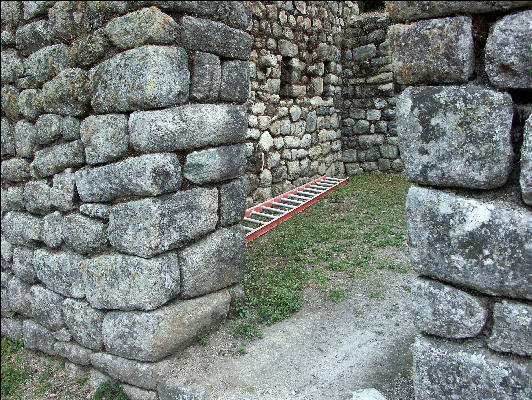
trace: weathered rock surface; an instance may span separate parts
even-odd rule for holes
[[[532,115],[526,120],[524,129],[523,144],[521,150],[521,165],[520,184],[523,201],[530,206],[532,206]]]
[[[496,356],[483,349],[425,337],[419,337],[412,347],[413,356],[414,384],[417,399],[448,399],[489,400],[511,400],[525,398],[532,388],[530,378],[532,372],[530,362],[502,356]]]
[[[220,222],[222,226],[231,225],[241,221],[244,215],[246,204],[246,185],[244,177],[221,186],[220,193],[221,198],[220,207]]]
[[[28,75],[38,83],[43,83],[54,77],[61,71],[72,66],[72,62],[68,48],[65,44],[57,44],[55,45],[47,46],[30,55],[24,62],[25,73]]]
[[[93,365],[106,373],[110,376],[123,382],[125,382],[150,389],[155,389],[156,385],[156,374],[151,363],[143,363],[104,353],[95,353],[91,355],[91,361]]]
[[[148,260],[139,257],[117,254],[100,256],[92,259],[88,263],[86,275],[86,285],[87,299],[91,306],[98,309],[141,310],[152,310],[164,304],[178,295],[180,290],[180,264],[176,253],[168,253]]]
[[[138,151],[145,152],[153,152],[183,150],[191,149],[210,145],[215,146],[243,141],[246,135],[247,125],[246,108],[240,105],[208,104],[195,104],[162,110],[132,113],[129,119],[130,140],[133,148]]]
[[[65,169],[69,167],[76,167],[84,164],[84,151],[82,143],[80,140],[59,144],[55,146],[36,151],[33,162],[31,164],[31,170],[39,177],[47,177],[63,171]]]
[[[123,52],[91,69],[90,76],[92,91],[92,107],[98,113],[121,112],[171,106],[186,102],[188,98],[189,86],[189,76],[187,56],[183,48],[148,45]]]
[[[12,260],[13,260],[11,268],[14,274],[19,278],[24,281],[28,283],[34,283],[36,279],[36,274],[33,263],[33,255],[34,251],[32,248],[22,247],[17,247],[13,249]]]
[[[46,114],[39,116],[35,124],[36,132],[36,141],[38,144],[45,145],[49,144],[61,137],[61,125],[64,118],[60,116],[55,114]]]
[[[213,230],[217,224],[218,193],[216,189],[209,189],[197,188],[154,199],[146,199],[119,204],[113,207],[110,215],[108,231],[110,243],[117,249],[122,252],[148,258],[180,246],[187,241],[201,236]]]
[[[495,304],[493,310],[493,320],[494,320],[492,333],[488,341],[488,346],[495,351],[506,352],[510,352],[524,356],[532,356],[532,306],[526,304],[513,301],[504,300]]]
[[[510,132],[513,114],[512,101],[509,95],[473,86],[441,86],[442,87],[408,88],[399,96],[397,103],[397,129],[400,140],[399,144],[407,178],[419,184],[442,186],[453,186],[483,189],[490,189],[502,186],[507,181],[513,158]]]
[[[532,10],[528,10],[505,16],[491,27],[485,48],[485,69],[491,83],[498,87],[507,88],[532,89],[532,52],[530,47],[530,43],[532,36]]]
[[[97,252],[104,250],[107,244],[107,226],[104,222],[97,220],[78,214],[69,214],[63,220],[64,228],[63,241],[77,252],[83,254]]]
[[[238,282],[241,278],[245,268],[246,256],[246,246],[245,233],[239,225],[231,228],[222,228],[209,235],[205,238],[189,246],[179,254],[181,271],[181,297],[190,298],[206,294],[229,286]]]
[[[78,116],[83,116],[87,113],[90,97],[88,75],[86,71],[78,68],[67,68],[62,71],[54,78],[43,85],[41,96],[42,96],[42,107],[47,112],[63,115]]]
[[[174,154],[164,153],[160,154],[151,154],[134,157],[116,163],[98,167],[80,170],[75,174],[77,190],[82,201],[87,202],[104,202],[113,200],[117,198],[131,196],[154,196],[177,190],[181,187],[181,168],[178,157]]]
[[[399,84],[429,83],[443,83],[466,82],[473,72],[474,66],[474,54],[472,30],[472,21],[470,17],[454,17],[438,19],[426,20],[406,25],[393,25],[390,31],[390,38],[392,49],[392,62],[394,77]]]
[[[213,54],[201,52],[195,52],[193,60],[193,70],[191,83],[190,96],[191,99],[201,102],[212,102],[217,100],[219,95],[221,79],[221,63],[219,57]]]
[[[216,182],[236,178],[242,175],[246,164],[245,149],[245,144],[238,145],[226,146],[193,152],[188,155],[183,169],[183,176],[194,183],[201,184],[211,182]]]
[[[51,203],[61,211],[69,211],[74,208],[75,192],[75,178],[70,167],[62,173],[54,175],[53,180],[53,185],[50,191],[50,195]]]
[[[102,324],[105,313],[92,308],[87,302],[68,298],[62,303],[62,310],[66,326],[76,341],[87,348],[95,350],[99,350],[103,347]]]
[[[52,248],[56,248],[60,246],[63,240],[63,218],[62,214],[58,211],[47,215],[43,219],[42,235],[42,240],[47,246]]]
[[[51,332],[47,329],[38,324],[31,320],[25,320],[22,327],[23,339],[24,347],[31,350],[36,350],[54,356],[56,355],[54,348],[55,340]]]
[[[157,361],[185,347],[195,340],[199,334],[213,328],[228,314],[230,299],[229,291],[225,290],[194,299],[183,301],[177,301],[153,311],[147,312],[134,311],[126,312],[109,312],[104,319],[103,328],[104,341],[107,351],[112,354],[127,358],[143,361]]]
[[[44,249],[39,249],[34,252],[34,266],[38,277],[46,287],[64,296],[76,298],[81,298],[85,296],[84,276],[86,265],[86,260],[81,256],[72,252],[54,252]]]
[[[50,188],[45,180],[29,181],[24,187],[24,202],[26,210],[34,214],[45,214],[49,212],[51,207],[50,196]]]
[[[31,316],[41,325],[54,331],[60,329],[64,324],[63,316],[61,308],[61,304],[64,298],[61,296],[39,285],[35,285],[31,287],[31,295],[32,299],[31,304]]]
[[[532,234],[532,212],[526,207],[505,203],[480,200],[431,189],[412,186],[408,194],[406,203],[409,246],[413,268],[421,274],[493,295],[532,299],[532,272],[529,267],[532,263],[532,247],[530,241]]]
[[[6,293],[8,301],[8,307],[13,311],[22,315],[26,317],[31,317],[31,306],[32,302],[31,289],[31,285],[23,281],[16,277],[12,277],[9,281],[7,285]]]
[[[221,69],[221,79],[220,94],[219,96],[221,100],[244,103],[248,99],[249,93],[249,61],[231,60],[223,63]]]
[[[1,224],[3,233],[6,239],[11,243],[17,245],[24,245],[33,244],[41,239],[42,225],[41,219],[30,214],[16,211],[12,211],[7,213],[3,218]]]
[[[108,114],[106,115],[90,116],[83,121],[80,127],[81,139],[84,145],[86,162],[91,165],[113,161],[125,155],[128,150],[129,140],[127,130],[127,116],[120,114]]]
[[[92,353],[91,351],[87,349],[72,342],[62,342],[60,341],[55,343],[54,347],[54,351],[59,355],[78,365],[90,365],[91,361],[90,357]]]
[[[15,182],[23,181],[30,178],[30,166],[29,162],[22,158],[12,158],[8,160],[3,160],[1,163],[1,174],[2,180],[6,179],[4,180]]]

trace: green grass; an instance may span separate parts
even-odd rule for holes
[[[97,389],[92,399],[93,400],[128,400],[128,399],[118,381],[114,380],[109,380],[109,381],[102,383]]]
[[[401,273],[410,271],[410,264],[387,260],[377,254],[377,249],[406,251],[406,224],[404,206],[407,192],[410,185],[402,176],[378,174],[362,174],[350,178],[348,184],[336,189],[319,202],[261,237],[248,244],[247,270],[243,280],[245,300],[239,307],[237,320],[234,327],[236,336],[246,340],[251,340],[259,336],[260,324],[271,324],[287,318],[302,307],[304,289],[310,285],[317,285],[328,293],[328,298],[335,303],[348,297],[348,292],[332,287],[335,274],[346,274],[346,278],[366,279],[378,270],[388,270]],[[375,299],[383,298],[378,287],[371,290],[367,297]]]
[[[15,397],[19,392],[20,388],[29,377],[28,373],[24,368],[20,366],[20,362],[16,354],[22,346],[20,343],[14,342],[6,338],[1,338],[1,393],[2,397],[7,396],[11,396]]]

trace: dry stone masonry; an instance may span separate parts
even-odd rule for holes
[[[530,135],[532,103],[532,2],[387,2],[387,9],[394,23],[389,30],[394,78],[398,89],[396,113],[399,144],[407,178],[415,183],[407,197],[407,226],[412,266],[420,275],[412,287],[412,307],[417,327],[421,332],[413,347],[414,368],[413,372],[416,399],[526,399],[532,391],[532,267],[532,229],[530,153]]]
[[[1,124],[2,178],[2,335],[24,343],[25,347],[65,358],[70,362],[91,367],[93,377],[103,375],[121,380],[132,399],[155,399],[158,379],[156,362],[185,348],[225,318],[245,264],[245,236],[239,225],[245,206],[245,183],[247,119],[246,105],[249,89],[249,61],[254,38],[246,31],[251,24],[251,12],[242,2],[140,2],[15,1],[2,3],[2,120]]]

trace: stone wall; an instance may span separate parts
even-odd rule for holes
[[[413,347],[415,392],[417,399],[525,399],[532,393],[532,222],[531,197],[532,59],[532,2],[388,2],[387,9],[395,23],[390,29],[394,78],[400,89],[396,107],[397,126],[406,177],[414,183],[407,197],[407,225],[410,253],[414,269],[420,274],[412,289],[412,305],[416,326],[421,332]]]
[[[341,50],[344,24],[359,12],[355,2],[296,1],[266,1],[262,2],[251,2],[253,23],[252,30],[254,41],[250,62],[251,89],[248,104],[247,166],[246,171],[248,184],[247,193],[249,203],[261,201],[305,183],[314,178],[326,174],[333,176],[343,174],[340,109],[342,77]]]
[[[155,362],[186,347],[206,331],[215,327],[229,312],[232,294],[245,264],[245,236],[238,225],[245,209],[246,103],[249,85],[248,60],[254,40],[247,31],[251,12],[240,2],[74,2],[2,2],[1,137],[2,216],[1,261],[2,335],[24,343],[26,348],[64,357],[74,363],[88,366],[125,382],[128,395],[146,399],[156,398]]]
[[[394,112],[395,106],[394,90],[389,42],[387,32],[390,21],[388,13],[373,13],[361,15],[351,19],[344,30],[344,37],[342,55],[343,75],[342,98],[342,126],[343,158],[347,174],[351,175],[364,171],[402,172],[403,166],[399,154]]]

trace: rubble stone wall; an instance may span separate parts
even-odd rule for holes
[[[26,348],[64,357],[73,363],[93,367],[93,374],[104,373],[125,383],[126,392],[133,398],[156,399],[157,379],[153,363],[188,346],[207,330],[214,328],[227,314],[245,263],[245,237],[239,225],[245,206],[245,182],[247,117],[246,104],[249,87],[249,59],[254,40],[247,31],[251,21],[250,10],[241,2],[141,2],[13,1],[2,3],[1,136],[2,217],[1,260],[2,335],[22,342]]]
[[[414,183],[407,197],[407,224],[410,253],[414,270],[420,274],[412,288],[412,307],[416,325],[421,333],[413,346],[414,366],[413,370],[416,399],[524,399],[532,392],[532,204],[531,200],[532,74],[532,2],[408,2],[387,2],[387,9],[394,24],[390,29],[394,78],[399,89],[396,108],[397,128],[406,177]]]
[[[312,179],[325,174],[332,176],[345,174],[342,160],[341,117],[342,65],[341,52],[344,28],[353,15],[358,14],[358,7],[355,2],[299,1],[263,1],[251,3],[253,23],[251,31],[254,39],[250,62],[251,91],[247,105],[249,127],[246,148],[247,161],[246,174],[248,184],[247,193],[249,203],[261,201],[305,183]]]

